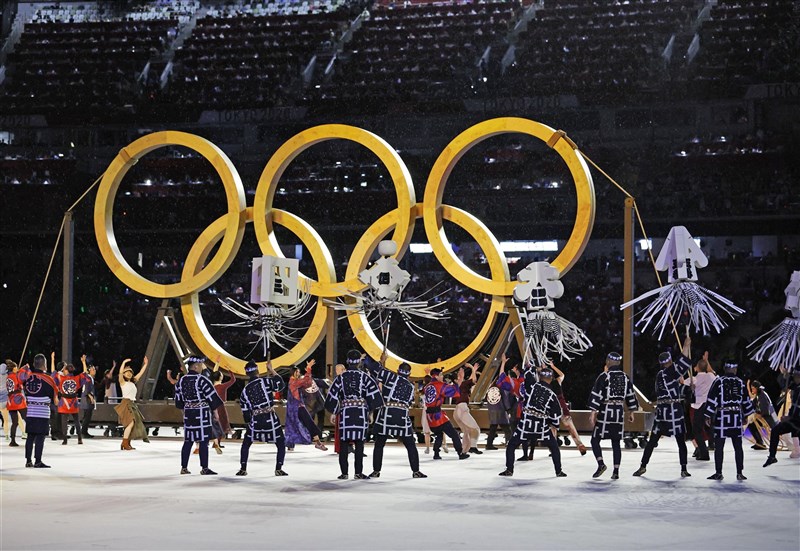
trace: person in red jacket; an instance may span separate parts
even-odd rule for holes
[[[78,444],[83,444],[81,426],[79,416],[79,399],[85,376],[83,373],[75,375],[75,366],[69,363],[64,365],[61,371],[54,373],[53,377],[57,390],[57,407],[60,419],[62,441],[62,445],[67,445],[68,437],[67,425],[70,415],[73,420],[78,438]]]
[[[11,417],[10,440],[9,447],[18,447],[15,437],[20,417],[23,421],[23,427],[22,432],[25,433],[25,424],[27,407],[26,398],[22,386],[22,382],[19,377],[19,368],[17,364],[11,360],[5,360],[9,371],[6,382],[8,393],[8,403],[7,408]]]
[[[464,369],[459,369],[457,380],[455,384],[444,383],[442,370],[438,368],[433,368],[430,373],[432,380],[423,389],[427,418],[431,431],[435,435],[434,452],[434,460],[442,459],[439,453],[446,433],[450,437],[460,459],[466,459],[470,455],[463,451],[460,437],[441,407],[445,399],[460,396],[459,388],[464,379]]]

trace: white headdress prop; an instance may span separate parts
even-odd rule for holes
[[[698,269],[708,265],[708,260],[684,226],[672,227],[655,263],[656,270],[668,272],[668,285],[650,291],[620,306],[620,309],[624,309],[654,295],[658,295],[656,299],[640,313],[641,319],[635,324],[645,331],[653,323],[653,334],[658,333],[659,340],[672,320],[677,320],[685,309],[689,314],[689,326],[706,334],[712,329],[718,333],[728,326],[722,315],[732,318],[745,312],[728,299],[696,283]]]
[[[785,290],[786,299],[785,308],[792,316],[786,318],[777,326],[755,339],[747,348],[753,348],[748,356],[757,361],[768,361],[771,368],[776,369],[782,366],[789,371],[800,371],[800,271],[794,271],[791,276],[789,284]]]
[[[212,324],[213,326],[248,329],[255,339],[249,343],[254,345],[247,355],[249,357],[258,345],[262,344],[263,355],[268,358],[271,344],[275,344],[285,351],[299,341],[308,328],[297,323],[315,304],[309,303],[310,295],[299,288],[299,260],[266,256],[253,259],[250,304],[246,304],[229,297],[222,299],[218,299],[223,308],[240,318],[239,322],[223,324]]]
[[[580,355],[593,345],[582,330],[573,323],[559,316],[553,310],[555,300],[563,295],[564,288],[559,279],[559,271],[547,262],[533,262],[518,273],[517,278],[519,282],[514,288],[513,297],[516,308],[522,322],[526,348],[523,360],[524,365],[535,361],[537,365],[550,362],[549,354],[556,353],[565,359],[571,359],[571,355]]]
[[[402,301],[402,293],[411,280],[410,273],[400,268],[397,259],[391,256],[397,252],[397,244],[389,239],[379,242],[378,249],[380,256],[373,265],[359,274],[359,280],[368,286],[361,292],[346,294],[352,300],[347,302],[342,298],[335,300],[324,299],[324,304],[335,309],[346,311],[348,316],[354,313],[364,314],[370,324],[377,319],[385,344],[388,340],[392,312],[398,312],[410,331],[419,337],[423,337],[423,333],[440,336],[419,326],[413,319],[413,317],[434,320],[447,319],[450,315],[444,307],[446,303],[437,300],[445,291],[426,300],[422,300],[433,288],[409,301]]]

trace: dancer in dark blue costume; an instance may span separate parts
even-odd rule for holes
[[[348,442],[353,441],[355,450],[355,479],[369,479],[368,475],[363,475],[363,450],[369,423],[369,412],[383,406],[383,399],[375,379],[368,373],[361,370],[361,353],[352,349],[347,355],[346,369],[333,382],[326,398],[325,406],[328,411],[338,416],[338,421],[341,443],[339,454],[339,461],[341,472],[339,479],[348,479]]]
[[[380,477],[382,465],[384,447],[388,438],[396,438],[402,441],[407,450],[408,456],[413,478],[427,478],[419,469],[419,456],[414,437],[413,426],[409,410],[414,400],[414,384],[408,379],[412,367],[407,363],[403,362],[398,367],[397,374],[385,368],[383,364],[367,364],[376,379],[380,382],[384,404],[377,412],[374,425],[375,443],[373,454],[373,471],[369,477],[374,478]]]
[[[730,438],[734,448],[737,473],[737,480],[747,480],[743,473],[744,457],[742,446],[743,427],[747,424],[747,418],[755,412],[754,406],[748,395],[743,381],[736,376],[738,364],[734,362],[725,362],[724,367],[724,374],[715,379],[709,391],[705,415],[707,424],[711,427],[714,434],[715,448],[714,452],[716,473],[707,478],[711,480],[723,480],[722,468],[724,456],[724,447],[726,438]]]
[[[249,379],[240,396],[240,403],[246,427],[240,455],[241,468],[235,475],[240,476],[246,476],[249,451],[253,441],[268,442],[274,442],[277,448],[275,476],[285,476],[288,474],[282,470],[286,449],[284,432],[274,408],[273,392],[281,391],[285,386],[282,378],[274,371],[271,362],[266,363],[269,375],[265,377],[258,377],[258,366],[255,362],[251,361],[245,365],[245,372]]]
[[[192,356],[185,361],[188,365],[189,373],[180,378],[175,387],[175,406],[183,410],[184,422],[184,442],[181,455],[181,474],[190,474],[188,464],[193,442],[198,442],[202,475],[213,475],[217,474],[208,467],[208,443],[212,435],[212,415],[214,410],[224,406],[209,378],[202,374],[205,367],[206,358],[202,357]]]

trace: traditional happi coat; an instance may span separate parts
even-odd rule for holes
[[[521,387],[522,407],[522,412],[513,436],[523,441],[535,439],[544,441],[552,437],[551,427],[558,427],[563,413],[557,397],[550,387],[537,381],[536,373],[529,369],[524,376],[524,382]]]
[[[206,376],[192,372],[179,379],[175,387],[175,405],[184,412],[184,433],[186,441],[201,442],[212,439],[212,412],[218,408],[224,405],[214,388],[213,384]]]
[[[736,376],[722,375],[714,380],[709,391],[706,403],[706,418],[712,421],[712,426],[715,437],[723,438],[730,437],[743,437],[743,426],[746,422],[748,416],[754,414],[755,410],[747,392],[743,381]]]
[[[27,404],[26,433],[31,434],[48,434],[50,429],[50,407],[57,395],[56,384],[50,376],[42,372],[30,370],[19,370],[17,379],[23,388]]]
[[[509,424],[509,419],[508,412],[510,400],[507,390],[503,390],[497,383],[489,388],[486,395],[486,399],[490,424],[505,425]]]
[[[625,412],[625,406],[632,412],[639,408],[638,401],[635,395],[632,383],[621,369],[611,369],[599,375],[593,387],[589,400],[589,409],[598,412],[595,426],[593,430],[593,437],[606,438],[621,438],[623,432]]]
[[[794,427],[794,431],[792,434],[794,437],[796,432],[800,431],[800,384],[795,383],[794,380],[790,381],[787,393],[791,393],[791,403],[787,417],[788,417],[788,422]]]
[[[381,367],[374,374],[375,378],[381,383],[384,406],[379,409],[375,417],[374,430],[379,434],[394,438],[401,438],[413,435],[413,428],[411,418],[409,414],[409,408],[412,404],[414,399],[414,385],[408,378],[400,376],[399,374]]]
[[[82,388],[85,382],[86,375],[82,374],[74,375],[66,375],[56,371],[52,378],[56,384],[58,392],[57,401],[57,409],[60,414],[77,414],[79,411],[79,400]]]
[[[245,422],[247,426],[247,433],[252,441],[273,442],[284,436],[283,429],[274,408],[273,392],[281,391],[285,385],[283,379],[277,375],[269,377],[259,377],[252,380],[244,387],[239,400]]]
[[[656,377],[655,385],[656,403],[656,413],[652,433],[664,436],[672,436],[681,437],[686,431],[684,417],[684,406],[685,392],[691,392],[690,388],[680,383],[681,376],[691,369],[691,362],[681,355],[673,364],[659,371]]]
[[[460,396],[460,390],[458,385],[445,383],[434,379],[424,387],[423,392],[425,404],[427,420],[430,428],[438,427],[450,421],[442,409],[442,405],[445,399]]]
[[[95,406],[94,402],[89,397],[95,398],[95,383],[93,378],[87,373],[83,373],[83,383],[80,398],[80,410],[92,410]]]
[[[25,395],[23,391],[23,385],[19,377],[19,372],[17,373],[8,373],[6,384],[8,395],[7,409],[10,411],[16,411],[23,410],[27,407],[26,402]]]
[[[325,406],[328,411],[338,416],[338,425],[341,441],[360,440],[365,440],[369,424],[369,412],[383,406],[383,400],[377,384],[373,377],[364,371],[349,369],[337,376],[332,384],[325,401]]]
[[[305,406],[309,414],[313,417],[319,412],[324,410],[324,405],[325,397],[322,390],[327,390],[328,384],[322,379],[312,378],[312,383],[308,386],[302,389],[302,398]]]

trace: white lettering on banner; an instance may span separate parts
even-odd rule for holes
[[[745,99],[769,99],[792,98],[800,98],[800,83],[776,83],[752,85],[748,87],[745,97]]]
[[[510,112],[523,113],[531,111],[540,111],[544,109],[574,108],[579,106],[576,95],[553,95],[551,96],[489,98],[482,100],[465,100],[464,105],[467,111],[472,112],[482,112],[486,113],[499,112]]]
[[[236,110],[228,110],[218,111],[208,110],[201,113],[198,123],[226,124],[243,123],[251,123],[280,121],[299,120],[304,118],[307,112],[307,108],[301,107],[278,107],[276,108],[259,108]]]
[[[23,115],[0,115],[0,129],[7,130],[13,130],[14,128],[27,127],[43,127],[48,126],[43,115],[33,115],[25,114]]]

